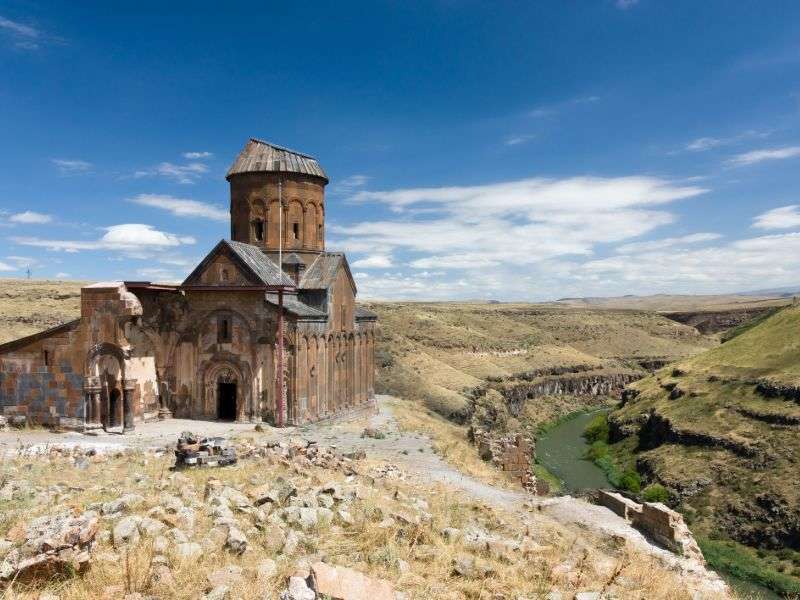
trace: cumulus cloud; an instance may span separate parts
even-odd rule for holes
[[[358,268],[370,269],[379,268],[389,268],[393,266],[392,256],[385,254],[373,254],[353,262],[351,267]]]
[[[6,272],[18,270],[18,267],[10,265],[4,262],[0,261],[0,271]]]
[[[83,160],[71,159],[51,159],[52,164],[58,169],[61,174],[68,175],[85,173],[90,172],[93,166],[92,163]]]
[[[14,214],[9,217],[8,221],[19,224],[42,224],[51,222],[53,220],[51,215],[44,214],[32,211],[25,211],[20,213]]]
[[[722,237],[720,234],[708,232],[687,235],[679,237],[672,237],[642,242],[635,242],[622,245],[616,248],[617,253],[631,253],[653,251],[680,246],[684,246],[717,240]]]
[[[193,244],[197,241],[192,236],[182,236],[157,230],[153,226],[144,224],[121,224],[104,228],[105,234],[97,240],[51,240],[34,237],[16,237],[12,239],[15,243],[26,246],[38,247],[53,251],[72,253],[83,251],[106,250],[120,252],[132,257],[147,258],[158,252],[183,245]]]
[[[746,166],[759,163],[766,161],[781,160],[800,156],[800,146],[791,146],[789,147],[756,150],[736,155],[728,160],[729,166]]]
[[[64,272],[59,272],[55,274],[55,278],[58,279],[68,279],[71,277],[70,273]]]
[[[198,160],[207,159],[213,157],[213,153],[206,151],[193,151],[189,152],[185,152],[181,155],[185,158],[191,160]]]
[[[790,205],[770,210],[757,216],[754,220],[753,227],[763,229],[777,229],[800,228],[800,205]]]
[[[137,204],[161,209],[167,211],[178,217],[189,217],[204,218],[219,221],[229,221],[229,212],[221,207],[206,203],[194,200],[177,198],[169,195],[155,194],[141,194],[128,201]]]

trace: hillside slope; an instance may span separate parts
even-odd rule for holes
[[[489,382],[509,400],[538,398],[552,394],[598,390],[597,382],[622,382],[648,374],[647,368],[696,354],[717,344],[713,338],[701,335],[694,329],[653,313],[625,310],[589,310],[525,304],[440,303],[372,303],[368,306],[379,315],[382,338],[378,346],[379,386],[381,390],[408,399],[419,400],[443,415],[457,417],[465,412],[472,390]],[[554,417],[575,407],[556,405]]]
[[[714,349],[682,361],[628,387],[623,406],[610,415],[611,435],[618,457],[633,461],[647,481],[662,483],[670,493],[672,501],[688,518],[695,532],[713,539],[728,540],[763,549],[759,554],[775,571],[800,577],[800,401],[800,305],[782,309]],[[763,550],[779,551],[769,556]]]

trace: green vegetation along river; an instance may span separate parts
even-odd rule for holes
[[[561,480],[564,491],[568,493],[588,489],[607,488],[612,487],[608,481],[604,472],[592,462],[583,458],[589,446],[583,436],[584,429],[596,415],[607,411],[594,411],[579,414],[560,423],[540,436],[536,443],[537,461],[551,473]],[[775,600],[781,598],[777,594],[759,585],[722,573],[722,575],[740,598],[751,600]]]

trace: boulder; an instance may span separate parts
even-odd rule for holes
[[[225,544],[228,549],[235,554],[240,555],[246,551],[248,545],[248,541],[244,533],[236,527],[232,526],[229,527]]]
[[[243,569],[236,565],[228,565],[228,566],[218,569],[209,574],[207,578],[210,587],[215,588],[222,586],[232,587],[243,581]]]
[[[193,542],[186,542],[177,544],[175,549],[177,557],[183,560],[189,560],[197,558],[203,554],[203,550],[200,544]]]
[[[81,572],[89,562],[99,526],[99,519],[97,513],[90,511],[77,516],[67,512],[37,518],[28,523],[22,531],[21,544],[10,548],[0,566],[0,580],[12,579],[22,581],[40,574],[52,574],[56,572]]]
[[[391,583],[385,580],[369,577],[359,572],[349,568],[332,566],[322,562],[316,562],[311,565],[311,574],[310,579],[311,587],[319,596],[329,598],[333,600],[395,600],[395,591]]]
[[[139,525],[141,518],[137,516],[128,516],[119,520],[113,529],[113,544],[115,548],[126,546],[133,546],[139,543],[140,538]]]
[[[315,592],[307,585],[306,580],[300,577],[293,576],[289,578],[288,588],[281,593],[280,600],[315,600],[316,596]]]

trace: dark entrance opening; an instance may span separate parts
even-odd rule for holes
[[[237,387],[235,383],[218,382],[217,399],[217,416],[219,420],[232,421],[236,420],[236,397]]]
[[[109,406],[108,419],[109,427],[116,427],[121,425],[119,417],[121,398],[121,394],[118,388],[114,388],[110,391],[109,398]]]

